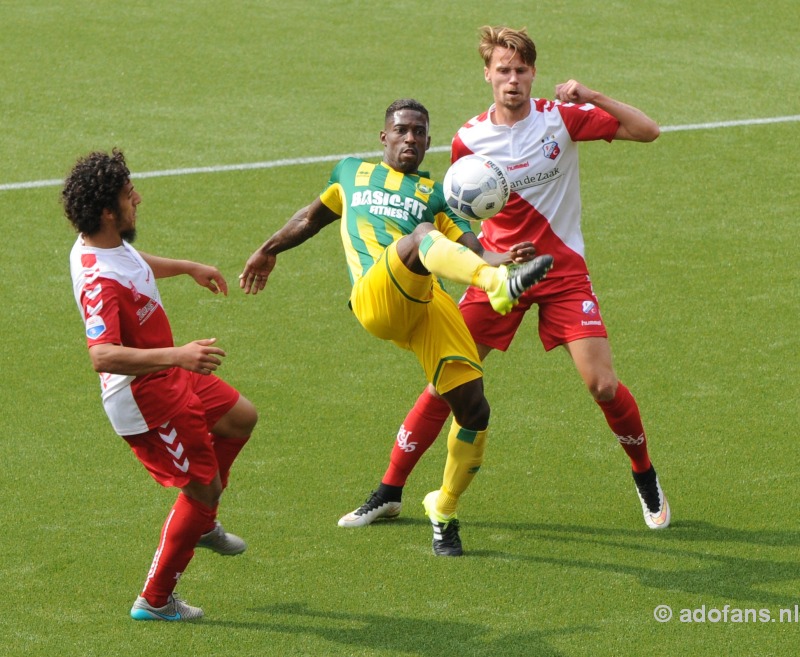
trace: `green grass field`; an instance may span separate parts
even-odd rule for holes
[[[280,2],[104,3],[0,2],[1,67],[0,214],[3,226],[2,407],[0,655],[66,657],[155,655],[441,657],[795,655],[800,644],[800,530],[794,515],[798,493],[800,246],[797,120],[689,130],[691,124],[800,116],[798,8],[792,0],[757,1],[564,3],[407,2],[397,5],[340,0]],[[407,484],[402,518],[351,532],[336,527],[338,517],[361,502],[383,472],[397,427],[424,384],[414,357],[366,335],[347,310],[348,280],[335,227],[280,259],[265,295],[214,297],[185,277],[160,283],[177,342],[216,336],[229,355],[220,373],[258,405],[261,425],[237,463],[220,514],[225,526],[249,540],[249,551],[233,560],[198,552],[179,586],[182,595],[207,612],[204,621],[188,625],[134,623],[127,614],[149,567],[160,527],[175,492],[157,487],[106,422],[71,290],[67,259],[74,237],[58,203],[58,183],[80,154],[120,146],[136,173],[377,152],[384,108],[397,97],[415,96],[431,109],[434,147],[425,164],[439,178],[447,167],[446,147],[457,126],[491,102],[476,50],[477,28],[486,22],[528,27],[540,51],[535,94],[550,97],[555,84],[572,77],[641,108],[669,129],[653,145],[588,143],[582,147],[584,225],[589,263],[611,334],[618,372],[641,404],[652,455],[673,508],[673,525],[665,533],[646,530],[625,459],[564,352],[543,353],[531,316],[507,354],[492,354],[485,379],[494,417],[486,462],[460,506],[465,558],[435,559],[420,501],[441,482],[445,441],[436,443]],[[139,248],[218,264],[232,285],[251,250],[322,189],[333,162],[319,161],[253,169],[140,178]],[[675,617],[662,624],[653,618],[657,605],[671,606]],[[763,614],[735,623],[737,610]]]

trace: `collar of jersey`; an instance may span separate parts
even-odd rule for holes
[[[430,172],[426,171],[419,170],[415,173],[409,174],[402,174],[404,175],[417,176],[423,178],[430,178]],[[398,173],[403,173],[396,170],[385,162],[381,160],[380,165],[390,170],[395,171]]]

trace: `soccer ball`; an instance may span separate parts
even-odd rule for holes
[[[457,215],[465,219],[482,221],[495,215],[503,208],[509,199],[510,187],[507,179],[501,167],[491,160],[478,155],[471,154],[458,159],[446,172],[443,183],[444,194],[448,204]]]

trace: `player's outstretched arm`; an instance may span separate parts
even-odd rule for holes
[[[220,359],[227,354],[221,349],[214,346],[216,338],[193,341],[182,346],[148,349],[133,348],[115,344],[100,344],[90,347],[89,352],[93,367],[98,373],[119,374],[129,376],[139,376],[156,372],[175,367],[179,367],[194,372],[207,375],[216,370],[223,363]]]
[[[146,253],[138,252],[151,268],[157,279],[166,278],[183,274],[189,275],[200,285],[207,288],[215,294],[221,292],[226,296],[228,291],[227,281],[216,267],[192,261],[167,258]]]
[[[226,297],[228,293],[228,284],[218,268],[200,263],[191,262],[191,267],[186,273],[191,276],[200,285],[207,288],[215,294],[222,292]]]
[[[337,220],[341,217],[324,204],[318,197],[309,205],[297,211],[286,224],[263,243],[248,259],[239,278],[239,286],[247,294],[256,294],[265,287],[268,278],[275,266],[277,254],[291,249],[303,243],[315,235],[324,227]]]
[[[620,124],[614,138],[642,142],[652,142],[659,136],[660,130],[657,123],[643,112],[632,106],[621,102],[589,88],[575,80],[570,80],[556,86],[555,91],[556,99],[563,102],[580,103],[590,103],[604,110],[616,118]]]

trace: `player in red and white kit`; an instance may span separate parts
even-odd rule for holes
[[[510,201],[498,215],[482,223],[479,238],[486,250],[504,252],[525,240],[535,243],[537,251],[552,254],[555,264],[545,280],[525,293],[509,314],[499,317],[491,312],[485,293],[470,286],[459,305],[482,359],[493,349],[507,350],[527,310],[538,305],[538,333],[546,351],[563,345],[629,459],[645,522],[652,529],[666,528],[670,522],[670,508],[649,457],[646,437],[638,407],[630,391],[616,377],[606,330],[584,257],[577,142],[618,139],[647,142],[659,137],[658,125],[638,109],[602,95],[573,80],[556,86],[556,100],[531,99],[530,93],[535,73],[536,49],[526,31],[489,26],[482,28],[479,51],[485,62],[485,79],[493,88],[494,103],[487,111],[465,123],[453,139],[451,161],[472,153],[487,156],[504,168],[511,187]],[[340,527],[363,527],[380,517],[395,517],[400,513],[402,488],[415,464],[438,435],[448,414],[448,409],[429,387],[423,392],[401,426],[387,470],[379,486],[361,507],[339,519]]]
[[[232,463],[248,439],[258,419],[254,406],[233,388],[213,374],[226,353],[214,345],[215,339],[197,340],[176,348],[155,280],[186,273],[213,292],[227,294],[227,284],[217,268],[185,260],[174,260],[138,252],[131,244],[135,238],[136,210],[141,198],[132,185],[123,154],[115,149],[111,155],[97,151],[78,161],[65,182],[62,197],[66,215],[79,233],[70,255],[74,295],[83,319],[92,366],[100,374],[102,403],[115,431],[123,437],[155,481],[181,490],[163,526],[159,543],[146,581],[130,612],[134,620],[191,620],[204,616],[201,608],[191,606],[173,594],[178,581],[199,546],[226,555],[241,554],[247,547],[242,539],[226,532],[216,518],[220,495],[227,484]]]

